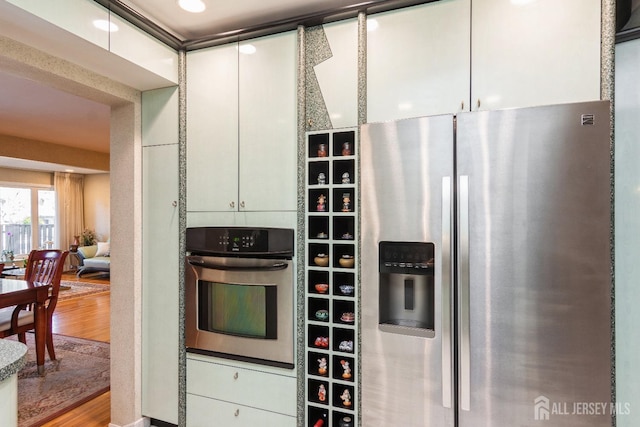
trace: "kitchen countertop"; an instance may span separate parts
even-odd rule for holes
[[[17,341],[8,340],[4,339],[0,339],[0,381],[3,381],[19,371],[26,363],[26,354],[28,349],[27,346]]]

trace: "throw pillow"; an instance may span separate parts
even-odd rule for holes
[[[101,256],[105,257],[109,257],[110,255],[110,243],[108,242],[97,242],[97,246],[98,248],[95,256],[97,257]]]

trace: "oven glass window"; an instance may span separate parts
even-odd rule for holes
[[[267,285],[246,285],[199,281],[199,329],[232,335],[256,338],[275,339],[277,334],[277,320],[276,287]]]

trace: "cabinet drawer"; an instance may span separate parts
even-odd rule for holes
[[[236,403],[292,416],[296,416],[296,378],[253,370],[188,359],[187,364],[187,392],[205,397]]]
[[[284,415],[236,404],[213,399],[209,399],[201,396],[187,394],[187,427],[253,427],[257,426],[264,427],[296,427],[296,417]]]

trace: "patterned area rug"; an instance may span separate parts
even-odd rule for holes
[[[45,358],[45,376],[38,375],[36,365],[33,333],[28,333],[27,338],[28,351],[26,366],[18,373],[18,427],[32,427],[39,426],[84,403],[108,391],[110,384],[110,344],[106,343],[53,334],[57,361],[50,361],[47,354]]]
[[[61,280],[61,286],[58,298],[59,301],[86,296],[87,295],[109,291],[111,286],[108,284],[87,283],[85,282],[69,281]]]

